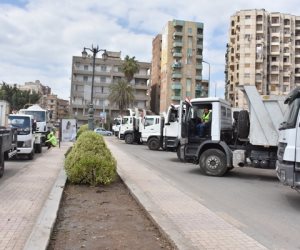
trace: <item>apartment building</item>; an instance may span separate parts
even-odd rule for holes
[[[161,36],[161,44],[158,43],[159,38],[153,41],[153,58],[157,57],[155,61],[152,65],[152,87],[160,77],[159,106],[160,112],[165,112],[170,104],[177,104],[186,97],[191,98],[208,96],[208,86],[202,82],[202,67],[203,35],[203,23],[178,20],[172,20],[167,23],[163,29]],[[160,67],[160,72],[155,69]],[[159,52],[159,56],[154,54]],[[159,57],[160,62],[157,61]]]
[[[242,10],[235,13],[231,18],[230,24],[229,39],[227,47],[225,77],[226,83],[225,98],[230,101],[233,107],[246,107],[246,101],[242,92],[239,87],[245,85],[255,85],[261,95],[285,95],[296,86],[300,85],[300,17],[298,16],[276,12],[270,13],[263,9],[258,10]]]
[[[106,112],[110,120],[111,120],[121,114],[118,106],[109,102],[108,99],[110,92],[109,88],[111,84],[117,82],[124,77],[121,67],[124,61],[121,58],[121,52],[115,52],[107,51],[108,56],[107,58],[101,57],[95,59],[95,68],[93,92],[93,103],[95,111],[94,113],[95,117],[94,118],[96,122],[100,120],[101,113]],[[93,57],[82,58],[84,57],[73,56],[72,65],[70,111],[72,116],[77,118],[79,126],[80,125],[87,123],[88,117],[88,106],[91,101],[91,96],[93,68]],[[139,72],[134,75],[134,79],[130,83],[134,89],[135,100],[132,106],[142,109],[150,109],[149,81],[150,77],[150,70],[151,64],[147,62],[138,62],[139,66]]]
[[[58,119],[68,118],[69,116],[69,110],[70,106],[69,105],[69,101],[67,100],[62,99],[58,98],[57,101],[57,119],[60,120]]]

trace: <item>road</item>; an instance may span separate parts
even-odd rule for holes
[[[27,159],[27,157],[25,156],[21,156],[17,159],[16,159],[5,161],[5,169],[3,177],[0,180],[0,189],[3,182],[8,180],[12,177],[17,174],[21,171],[26,171],[26,169],[30,167],[32,161]],[[42,154],[46,153],[46,149],[47,150],[44,146],[43,151],[43,153],[41,154],[35,154],[34,159],[38,159],[37,158],[42,156]]]
[[[201,174],[198,166],[190,163],[182,163],[177,160],[176,153],[160,151],[150,151],[146,145],[129,145],[112,137],[107,139],[112,141],[125,152],[140,160],[142,164],[156,172],[170,183],[214,212],[224,219],[265,246],[270,249],[300,249],[299,233],[300,231],[300,194],[293,190],[279,183],[275,174],[275,170],[266,170],[250,168],[240,168],[232,170],[229,174],[224,177],[208,177]]]

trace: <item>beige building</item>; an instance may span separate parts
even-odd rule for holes
[[[159,44],[159,37],[155,38],[153,42],[153,56],[152,73],[152,79],[151,83],[153,87],[158,82],[160,77],[159,105],[160,112],[165,112],[170,104],[178,104],[180,100],[182,100],[186,98],[203,97],[208,95],[208,85],[202,83],[202,67],[203,35],[203,23],[178,20],[174,20],[168,22],[163,29],[161,36],[161,44]],[[154,54],[158,52],[160,56]],[[160,76],[155,75],[160,73]],[[159,68],[160,72],[156,69]]]
[[[233,107],[245,107],[246,103],[243,94],[238,87],[245,85],[256,85],[256,86],[261,95],[285,95],[296,86],[300,85],[300,17],[288,14],[284,14],[277,12],[273,13],[269,13],[263,9],[258,10],[244,10],[236,12],[231,18],[229,39],[226,56],[226,90],[225,97],[232,103]]]
[[[125,77],[121,70],[121,66],[124,62],[121,58],[121,52],[112,52],[108,51],[108,59],[96,58],[95,65],[95,72],[93,98],[94,110],[95,108],[94,117],[95,121],[100,120],[100,114],[104,111],[109,114],[109,120],[120,115],[119,106],[109,103],[108,98],[110,92],[109,87],[111,84],[116,82]],[[71,100],[70,104],[71,116],[76,117],[78,120],[79,125],[87,123],[88,117],[88,106],[91,100],[91,93],[93,61],[92,57],[83,58],[83,57],[74,56],[72,61]],[[139,72],[134,75],[134,79],[129,83],[134,87],[135,101],[133,106],[142,109],[150,109],[150,99],[148,82],[150,78],[150,68],[151,64],[146,62],[139,62]]]

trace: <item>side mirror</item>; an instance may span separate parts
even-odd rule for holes
[[[166,123],[164,124],[166,125],[170,125],[170,122]]]
[[[32,125],[32,130],[34,133],[37,129],[37,124],[35,120],[33,120]]]

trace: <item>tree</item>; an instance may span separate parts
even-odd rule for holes
[[[124,61],[122,65],[121,69],[125,76],[125,77],[129,84],[133,78],[135,73],[139,72],[139,68],[138,61],[134,59],[136,58],[134,57],[131,58],[127,55],[124,59]]]
[[[125,108],[129,107],[129,105],[133,103],[135,99],[134,95],[134,91],[131,85],[130,85],[124,80],[120,80],[116,83],[112,83],[114,84],[110,85],[110,93],[108,97],[109,101],[118,105],[119,108],[121,113],[122,114]]]
[[[29,103],[34,104],[38,102],[41,96],[37,93],[33,91],[33,93],[29,93],[31,92],[26,90],[23,91],[17,88],[16,85],[12,86],[9,85],[4,82],[0,89],[0,100],[4,100],[8,102],[10,105],[11,110],[10,111],[14,110],[18,110],[24,107],[24,105]]]

